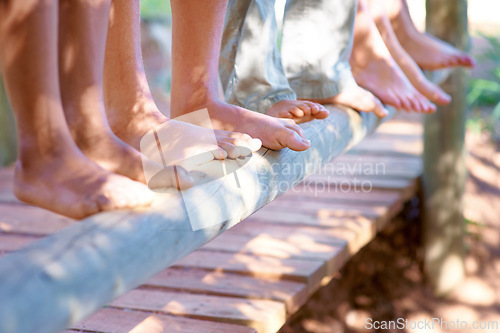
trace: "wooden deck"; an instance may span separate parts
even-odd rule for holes
[[[276,332],[291,314],[306,302],[309,296],[330,280],[348,259],[371,240],[401,209],[405,201],[415,195],[421,173],[422,129],[418,117],[402,114],[378,128],[376,133],[348,152],[329,164],[319,173],[310,177],[284,195],[223,234],[134,290],[130,291],[67,332],[111,332],[115,333],[206,332]],[[12,168],[0,169],[0,255],[23,247],[35,240],[78,222],[18,202],[12,194]]]

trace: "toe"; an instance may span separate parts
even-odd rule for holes
[[[305,115],[308,115],[313,114],[313,111],[311,107],[306,103],[302,103],[304,104],[300,104],[298,107],[303,111]]]
[[[401,106],[402,109],[406,111],[414,111],[414,106],[412,106],[412,104],[408,96],[400,96],[399,99]]]
[[[395,93],[391,92],[387,92],[387,94],[384,98],[384,95],[381,99],[383,103],[390,105],[394,107],[399,110],[404,109],[405,107],[400,97],[398,97]]]
[[[411,106],[411,111],[418,112],[422,112],[426,109],[425,104],[419,97],[417,94],[412,95],[414,96],[409,97],[409,99],[408,99]]]
[[[436,103],[440,105],[446,105],[450,103],[451,101],[451,96],[446,93],[437,85],[431,82],[427,81],[426,83],[425,81],[425,89],[424,94],[431,102]]]
[[[381,101],[374,97],[373,102],[373,107],[371,107],[371,108],[375,114],[376,115],[381,118],[382,118],[386,117],[389,113],[388,111],[381,102]]]
[[[234,159],[239,157],[240,156],[240,152],[238,148],[230,142],[222,141],[223,142],[219,142],[219,146],[227,152],[227,156]]]
[[[279,143],[284,147],[287,147],[295,151],[302,151],[306,150],[310,148],[311,144],[309,140],[301,136],[294,130],[289,128],[285,128],[285,131],[281,131]]]
[[[289,111],[293,116],[297,118],[301,118],[305,116],[306,113],[301,108],[297,107],[294,107],[289,110]]]
[[[221,160],[226,158],[227,156],[227,152],[219,145],[220,146],[212,151],[211,152],[211,153],[213,157],[212,159],[209,154],[207,157],[205,161],[199,164],[201,164],[206,163],[213,159]],[[220,141],[219,142],[220,144]]]
[[[228,138],[226,141],[238,148],[243,148],[241,149],[240,150],[240,156],[245,156],[249,155],[253,152],[257,151],[261,147],[262,143],[261,140],[257,139],[244,140],[237,138]]]
[[[297,134],[303,138],[305,138],[305,134],[301,127],[297,125],[294,121],[285,120],[283,121],[284,127],[285,127],[292,130],[297,133]]]
[[[311,110],[311,114],[314,115],[321,111],[321,110],[325,108],[320,104],[308,101],[305,101],[305,103],[309,106]]]
[[[317,119],[323,119],[327,118],[330,114],[330,113],[323,105],[315,103],[309,102],[314,105],[311,107],[312,111],[312,115]]]

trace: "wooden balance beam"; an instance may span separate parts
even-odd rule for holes
[[[288,149],[277,151],[262,149],[237,170],[240,192],[235,194],[235,188],[219,182],[208,183],[202,188],[195,188],[182,194],[174,191],[159,194],[151,207],[142,210],[106,212],[95,215],[83,220],[79,223],[38,241],[24,249],[0,258],[0,332],[56,332],[79,321],[125,292],[139,285],[155,274],[173,264],[287,191],[304,178],[375,130],[381,122],[375,115],[329,107],[330,118],[301,125],[312,144],[310,149],[304,152],[295,152]],[[216,220],[222,216],[230,216],[225,221],[193,232],[192,219],[199,217],[203,220]],[[234,161],[213,161],[212,164],[226,163],[229,168],[237,169],[242,162]],[[187,208],[189,202],[197,202],[204,206],[200,209]],[[396,112],[391,109],[388,119]],[[295,166],[290,173],[290,165]]]

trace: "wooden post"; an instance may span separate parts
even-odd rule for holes
[[[14,118],[9,106],[1,76],[0,77],[0,167],[7,165],[15,161],[17,154],[17,147],[16,138],[15,123]]]
[[[423,180],[424,202],[424,242],[425,258],[424,268],[426,275],[436,294],[441,296],[448,293],[461,282],[465,274],[464,263],[464,221],[462,209],[462,199],[466,175],[464,156],[464,149],[466,106],[465,96],[466,92],[466,77],[464,69],[454,69],[443,85],[444,90],[452,96],[453,100],[448,106],[440,107],[434,115],[426,116],[424,122],[424,173]],[[427,16],[426,23],[428,32],[460,49],[465,49],[468,44],[467,9],[467,0],[426,0],[426,7]]]

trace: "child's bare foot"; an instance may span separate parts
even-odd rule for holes
[[[49,154],[39,157],[33,156],[29,159],[25,159],[17,164],[16,169],[14,187],[14,193],[20,200],[72,218],[80,219],[98,212],[146,206],[152,202],[154,195],[145,185],[111,173],[102,169],[75,150],[70,153]]]
[[[433,70],[456,66],[473,67],[475,63],[474,59],[464,52],[459,50],[447,43],[431,35],[418,31],[412,20],[406,0],[370,0],[376,1],[385,6],[386,12],[392,24],[393,28],[400,43],[406,51],[423,70]]]
[[[254,138],[260,139],[265,147],[275,150],[286,148],[297,151],[302,151],[307,150],[310,146],[310,141],[306,139],[303,130],[291,119],[282,119],[255,112],[217,100],[204,104],[208,111],[214,128],[226,131],[244,133]]]
[[[408,34],[405,38],[399,39],[403,47],[408,53],[423,70],[435,70],[450,67],[462,66],[471,68],[475,66],[475,60],[466,53],[455,48],[449,44],[429,34],[419,32]]]
[[[108,119],[113,132],[123,141],[137,150],[140,151],[140,141],[150,130],[158,128],[168,122],[169,126],[173,131],[187,134],[193,131],[203,131],[208,130],[197,126],[194,129],[192,124],[170,119],[163,115],[158,109],[153,101],[146,98],[142,98],[146,102],[136,103],[133,108],[127,107],[122,107],[120,111],[115,107],[109,107],[107,110]],[[235,158],[248,155],[249,153],[257,151],[261,146],[260,140],[254,139],[246,134],[215,129],[213,132],[215,136],[217,143],[220,148],[219,154],[214,154],[214,158],[221,159],[228,157]],[[245,147],[250,149],[246,150],[237,149],[237,147]]]
[[[297,124],[311,121],[315,119],[323,119],[328,117],[329,113],[321,104],[308,101],[290,100],[283,100],[274,104],[266,113],[267,115],[272,116],[278,118],[285,118],[294,120]]]
[[[437,104],[444,105],[449,104],[451,97],[447,94],[437,85],[429,81],[425,76],[417,64],[405,50],[401,45],[393,29],[390,21],[385,11],[384,6],[377,1],[367,1],[370,5],[370,11],[372,16],[383,39],[393,58],[398,64],[413,86],[422,94],[432,102]]]
[[[359,2],[354,31],[354,41],[353,50],[350,61],[352,68],[354,78],[359,85],[375,94],[382,102],[407,111],[428,112],[432,112],[437,109],[434,105],[415,89],[391,56],[370,15],[368,10],[363,2]]]
[[[360,112],[372,112],[379,117],[383,118],[387,116],[388,112],[384,106],[378,98],[368,91],[358,86],[354,86],[348,88],[336,95],[328,98],[323,99],[313,100],[317,103],[326,104],[338,104],[346,106]]]

